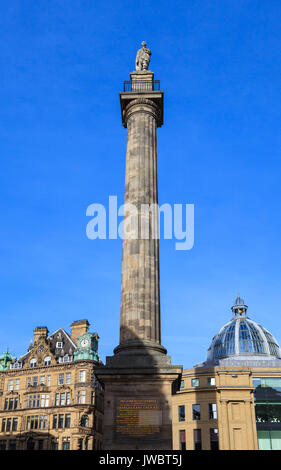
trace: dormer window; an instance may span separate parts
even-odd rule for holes
[[[37,364],[37,360],[34,358],[30,360],[30,367],[34,368],[34,366],[35,368]]]
[[[61,349],[63,347],[63,343],[61,342],[57,342],[56,344],[56,348]]]
[[[52,357],[49,356],[45,357],[44,362],[44,366],[47,366],[51,365],[51,358]]]

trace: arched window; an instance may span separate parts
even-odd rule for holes
[[[50,356],[46,356],[44,359],[44,365],[47,366],[51,364],[51,357]]]
[[[81,426],[84,427],[89,427],[89,419],[88,415],[84,414],[83,416],[82,414],[81,421]]]
[[[30,361],[30,367],[36,367],[37,361],[35,358],[32,358]]]

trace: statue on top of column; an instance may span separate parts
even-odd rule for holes
[[[144,40],[142,43],[142,48],[138,50],[136,57],[136,71],[144,71],[148,70],[148,67],[150,62],[150,58],[152,54],[150,49],[148,48],[146,48],[146,43]]]

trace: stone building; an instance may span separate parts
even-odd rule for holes
[[[223,326],[214,338],[209,349],[206,362],[199,364],[192,369],[183,370],[179,389],[173,398],[173,449],[202,450],[260,450],[281,449],[281,351],[275,338],[262,326],[251,320],[247,314],[247,307],[242,299],[238,296],[232,308],[233,316],[230,322]]]
[[[95,376],[95,367],[101,363],[98,354],[98,334],[89,332],[89,322],[85,320],[72,322],[70,336],[62,327],[50,335],[46,327],[37,327],[34,331],[34,339],[31,343],[26,354],[17,359],[12,357],[7,350],[0,358],[0,450],[89,450],[102,448],[103,408],[103,388]]]

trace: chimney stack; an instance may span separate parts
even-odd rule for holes
[[[78,344],[77,337],[79,337],[86,333],[88,330],[90,325],[88,321],[89,320],[84,319],[86,320],[82,320],[74,321],[71,325],[71,338],[73,342],[77,345]]]
[[[49,332],[47,327],[45,326],[41,326],[43,327],[36,327],[34,330],[34,343],[35,345],[38,341],[40,337],[47,339],[48,335]]]

